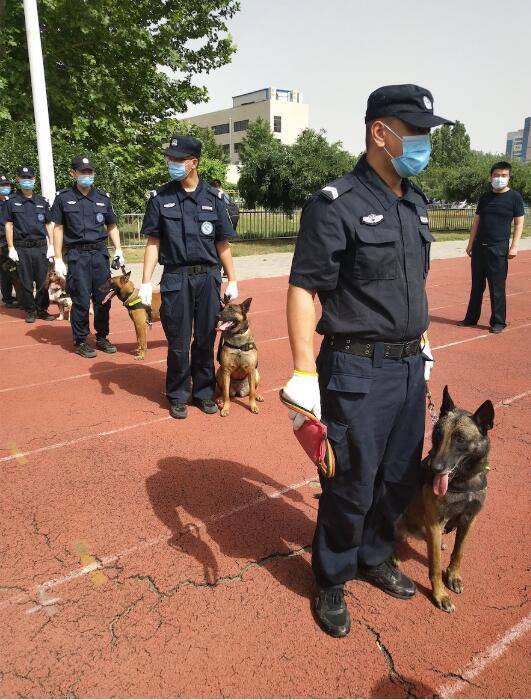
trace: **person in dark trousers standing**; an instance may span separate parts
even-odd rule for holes
[[[11,182],[7,174],[0,172],[0,291],[3,302],[7,308],[13,308],[19,305],[13,294],[13,286],[11,278],[8,272],[4,269],[4,265],[9,262],[7,242],[5,235],[5,221],[6,205],[11,193]]]
[[[152,297],[151,280],[157,261],[164,266],[160,287],[162,300],[160,316],[168,344],[166,395],[170,404],[170,415],[177,419],[187,418],[187,404],[191,391],[194,402],[205,414],[216,414],[217,406],[213,399],[215,382],[214,357],[215,328],[220,308],[221,263],[228,278],[225,296],[232,300],[238,296],[238,291],[229,242],[235,235],[223,201],[216,190],[199,178],[197,171],[201,155],[202,143],[194,137],[178,135],[172,136],[168,148],[164,150],[171,181],[154,191],[148,201],[141,232],[147,237],[144,259],[143,282],[138,293],[143,304],[150,305]]]
[[[516,257],[524,223],[524,203],[520,192],[510,189],[511,163],[502,161],[496,163],[491,167],[490,176],[491,190],[480,198],[472,225],[470,236],[466,251],[471,258],[471,268],[472,282],[469,302],[465,318],[456,325],[463,326],[475,326],[479,321],[485,287],[488,282],[491,305],[490,332],[496,334],[502,332],[506,326],[506,281],[508,270],[508,261]],[[512,224],[514,226],[511,245],[509,245]]]
[[[295,372],[284,388],[288,399],[323,419],[336,457],[336,474],[330,479],[320,475],[322,489],[312,550],[312,566],[318,588],[313,609],[317,620],[325,632],[336,637],[346,636],[351,626],[343,589],[346,581],[361,577],[393,597],[406,599],[415,595],[415,584],[390,561],[394,548],[394,525],[420,484],[425,418],[425,381],[432,357],[423,353],[422,337],[429,323],[425,288],[430,262],[431,234],[428,227],[427,198],[407,177],[416,175],[427,166],[431,153],[430,128],[450,121],[434,115],[432,93],[414,84],[381,87],[369,95],[366,114],[366,151],[353,170],[325,187],[305,203],[290,276],[287,306],[288,328]],[[318,358],[314,361],[313,338],[316,327],[314,297],[317,292],[323,310],[316,330],[323,338]],[[295,430],[305,418],[291,413]]]
[[[50,260],[54,257],[49,203],[45,198],[34,193],[35,181],[35,170],[31,167],[25,166],[17,169],[19,190],[7,201],[5,219],[5,231],[9,259],[18,265],[18,274],[20,279],[22,294],[22,305],[26,312],[26,323],[34,323],[36,318],[52,321],[56,318],[48,313],[49,297],[45,282]]]
[[[110,303],[102,304],[105,293],[99,288],[110,276],[109,255],[106,244],[109,237],[115,249],[113,263],[118,267],[125,264],[116,217],[109,194],[93,187],[95,176],[95,166],[89,157],[78,156],[73,159],[70,176],[75,180],[75,184],[58,192],[51,211],[51,217],[54,224],[55,269],[58,274],[66,278],[68,291],[72,299],[71,322],[76,353],[85,358],[94,358],[97,353],[87,341],[89,333],[89,314],[91,298],[94,306],[94,325],[96,333],[96,349],[106,353],[116,353],[116,347],[108,341]],[[63,258],[63,247],[67,253],[68,273]]]

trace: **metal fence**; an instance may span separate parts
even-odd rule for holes
[[[296,210],[292,215],[281,212],[276,212],[261,210],[241,210],[237,229],[239,240],[250,241],[259,241],[276,240],[286,238],[296,238],[300,222],[300,210]],[[430,228],[433,232],[450,232],[469,231],[475,212],[475,206],[466,208],[428,208]],[[145,245],[145,238],[140,235],[143,214],[131,213],[123,215],[120,225],[123,245],[128,247],[141,246]]]

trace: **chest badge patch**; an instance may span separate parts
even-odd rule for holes
[[[77,201],[67,201],[67,204],[72,205],[78,204],[77,203]]]
[[[22,203],[16,202],[14,202],[14,205],[17,206],[22,206]]]
[[[202,205],[201,208],[202,210],[213,211],[213,207],[211,206],[206,205]]]
[[[39,208],[44,208],[44,205],[40,205],[36,204],[36,207]]]
[[[429,223],[429,219],[427,216],[419,215],[420,221],[423,224],[427,224]]]
[[[96,215],[96,220],[98,223],[102,223],[104,220],[104,215],[100,212],[99,211]]]
[[[382,216],[384,215],[371,213],[371,214],[366,215],[361,217],[361,222],[365,224],[371,225],[373,226],[379,224],[382,220],[383,222],[384,216]]]
[[[175,202],[168,202],[170,203],[165,203],[164,202],[163,207],[168,208],[173,207],[175,206]]]
[[[100,202],[96,202],[96,205],[99,206],[105,206],[105,203]]]
[[[210,235],[213,233],[214,229],[212,222],[208,221],[204,221],[201,226],[201,232],[205,235]]]
[[[43,213],[38,213],[37,217],[38,219],[38,221],[43,222],[45,218]]]

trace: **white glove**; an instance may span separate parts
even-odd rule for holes
[[[428,338],[426,334],[423,334],[421,341],[421,349],[422,355],[424,359],[424,377],[426,382],[429,381],[431,372],[434,362],[433,356]]]
[[[227,286],[225,291],[225,295],[229,300],[230,301],[238,297],[239,294],[238,290],[238,286],[236,281],[232,281],[234,282],[229,282]]]
[[[121,249],[115,249],[115,255],[114,255],[112,263],[115,264],[117,263],[116,267],[113,267],[113,269],[119,269],[120,267],[125,266],[125,259],[123,255],[123,253]]]
[[[55,271],[60,277],[65,278],[66,278],[67,272],[66,266],[62,258],[55,257],[54,267]]]
[[[313,413],[317,419],[321,420],[321,412],[320,393],[317,373],[308,373],[295,370],[293,375],[284,387],[283,391],[287,399],[307,410]],[[291,410],[287,412],[293,423],[293,429],[297,431],[307,419],[303,415]]]
[[[142,283],[139,289],[139,293],[138,294],[141,302],[147,306],[151,306],[152,300],[152,295],[153,289],[151,283]]]
[[[18,253],[14,247],[10,247],[8,251],[8,258],[14,262],[19,262],[19,258]]]
[[[46,254],[46,258],[49,260],[54,258],[55,256],[55,252],[54,247],[52,244],[48,244]]]

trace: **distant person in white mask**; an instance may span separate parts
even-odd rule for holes
[[[506,281],[508,269],[508,261],[516,257],[524,223],[524,202],[521,194],[509,187],[511,172],[511,163],[502,161],[496,163],[491,167],[490,176],[491,189],[480,198],[472,225],[470,236],[466,251],[471,258],[472,283],[469,303],[465,318],[456,325],[461,326],[475,326],[480,318],[483,294],[488,281],[491,304],[490,333],[502,333],[506,326]],[[512,240],[510,243],[512,223]]]

